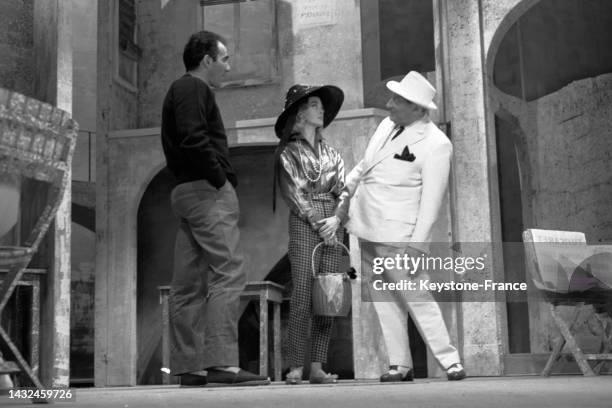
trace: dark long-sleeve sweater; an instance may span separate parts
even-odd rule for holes
[[[221,188],[227,179],[232,185],[237,186],[237,179],[229,160],[229,150],[223,122],[213,92],[207,84],[199,78],[187,74],[173,82],[163,102],[161,134],[163,148],[169,170],[173,173],[179,184],[202,179],[208,180],[214,187]]]

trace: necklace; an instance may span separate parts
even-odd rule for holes
[[[317,182],[321,178],[322,172],[322,166],[321,153],[320,142],[318,145],[318,161],[311,161],[315,173],[317,174],[315,178],[311,178],[308,171],[304,168],[304,161],[302,155],[302,143],[298,141],[298,151],[300,159],[300,164],[305,175],[307,179],[311,182]]]

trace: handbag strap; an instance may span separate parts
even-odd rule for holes
[[[311,257],[311,264],[313,277],[316,277],[315,262],[315,257],[317,249],[323,245],[325,245],[325,241],[320,241],[314,248]],[[348,248],[342,243],[339,242],[335,244],[338,245],[342,247],[350,258],[350,252]],[[350,279],[350,277],[345,271],[344,274],[346,274]]]

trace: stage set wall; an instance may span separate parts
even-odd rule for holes
[[[500,54],[500,45],[519,20],[539,4],[538,0],[434,0],[432,4],[435,69],[429,76],[440,91],[435,121],[450,124],[454,153],[449,199],[436,233],[440,242],[502,242],[504,225],[501,198],[507,186],[500,184],[500,159],[498,155],[500,106],[513,114],[520,129],[533,140],[552,140],[564,115],[558,106],[572,106],[577,94],[589,100],[583,106],[593,106],[593,100],[607,101],[586,123],[574,122],[576,127],[592,126],[591,139],[602,149],[589,150],[590,142],[583,142],[581,161],[602,156],[591,174],[604,177],[602,190],[590,187],[600,205],[573,223],[559,225],[582,230],[605,210],[604,198],[610,186],[605,158],[610,147],[600,135],[610,133],[604,122],[609,103],[604,89],[609,80],[605,74],[561,90],[551,89],[532,101],[516,104],[496,87],[493,74],[495,59]],[[140,44],[147,52],[139,66],[139,81],[136,91],[120,86],[112,77],[112,47],[109,43],[111,12],[101,1],[99,7],[97,183],[96,331],[95,364],[97,385],[135,385],[138,381],[137,247],[138,211],[142,196],[163,165],[158,133],[160,104],[167,85],[182,72],[180,54],[184,41],[197,23],[195,18],[182,20],[192,8],[182,8],[181,2],[167,2],[169,8],[162,8],[158,2],[139,2]],[[329,143],[339,148],[350,170],[363,152],[368,139],[386,112],[370,107],[384,103],[384,85],[381,74],[381,57],[385,53],[378,36],[381,31],[380,4],[375,1],[336,1],[329,22],[318,26],[301,25],[297,12],[308,0],[276,1],[278,32],[278,75],[271,83],[218,90],[218,99],[227,127],[232,148],[241,149],[275,143],[272,128],[275,116],[282,108],[285,90],[293,83],[330,83],[342,86],[348,97],[338,118],[327,131]],[[528,350],[513,360],[512,353],[525,350],[525,340],[517,340],[511,351],[510,332],[514,331],[507,304],[494,302],[444,304],[444,316],[471,376],[495,376],[525,369],[525,360],[546,349],[533,332],[520,334],[529,338]],[[371,306],[359,301],[357,285],[352,317],[354,378],[377,378],[386,366],[380,332]],[[541,169],[530,181],[536,192],[518,202],[521,210],[543,215],[552,200],[564,194],[560,191],[548,197],[541,183],[552,176]],[[498,255],[478,279],[504,280],[510,276],[503,255]],[[548,166],[542,143],[525,162],[532,168]],[[523,226],[552,226],[568,214],[559,211],[553,223],[540,218]],[[437,377],[443,373],[429,356],[428,375]],[[248,272],[258,278],[271,265],[263,264]],[[280,231],[284,220],[273,218],[271,231]],[[590,228],[597,240],[607,237],[608,232]],[[569,154],[567,144],[556,151],[560,159]],[[276,245],[270,263],[283,251]],[[538,308],[529,304],[519,315]],[[608,16],[608,7],[602,4],[598,10]],[[581,189],[577,174],[572,189]],[[244,196],[243,206],[256,198]],[[353,244],[353,259],[360,259]],[[531,329],[537,321],[530,317]]]

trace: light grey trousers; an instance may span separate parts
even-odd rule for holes
[[[390,365],[400,365],[408,367],[413,367],[412,357],[410,351],[408,335],[407,318],[409,313],[426,344],[443,369],[447,369],[452,365],[461,361],[457,350],[452,344],[446,325],[439,306],[429,291],[399,291],[390,296],[386,296],[385,301],[381,301],[381,295],[371,294],[373,300],[378,296],[378,300],[373,303],[377,314],[388,354]],[[373,265],[373,259],[377,257],[394,257],[396,253],[403,254],[403,251],[381,244],[368,242],[360,239],[360,244],[362,256],[362,265]],[[384,274],[386,282],[398,282],[402,278],[412,279],[408,273],[402,275],[394,274],[387,274],[386,270]],[[371,271],[363,270],[363,279],[371,279]],[[427,275],[423,273],[418,275],[418,279],[427,279]]]
[[[243,269],[243,256],[239,241],[238,221],[239,217],[239,204],[234,188],[228,181],[219,191],[204,179],[178,185],[171,193],[172,210],[181,219],[175,245],[174,269],[169,298],[170,314],[170,367],[172,374],[178,375],[183,373],[197,371],[216,366],[238,366],[238,331],[237,327],[240,298],[246,279]]]

